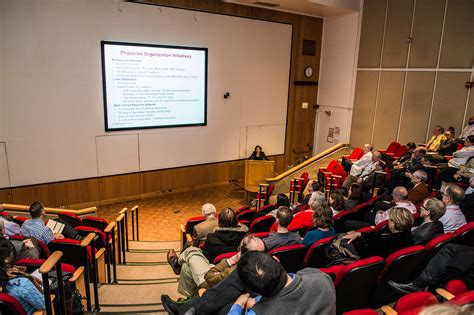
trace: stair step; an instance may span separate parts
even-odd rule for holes
[[[126,262],[129,263],[145,262],[162,263],[167,263],[167,253],[165,252],[127,252],[126,255]]]
[[[173,278],[177,278],[172,269],[167,263],[166,265],[148,266],[141,266],[119,265],[117,267],[117,272],[119,283],[121,279],[122,280],[141,280],[160,279],[167,278],[165,279]]]
[[[181,250],[181,241],[177,240],[175,241],[129,241],[129,249],[132,250],[166,250],[170,249]]]
[[[109,305],[122,305],[139,304],[149,304],[160,303],[162,294],[168,294],[171,298],[176,299],[180,296],[177,292],[178,283],[175,281],[171,283],[149,284],[108,284],[102,285],[99,289],[101,307]]]

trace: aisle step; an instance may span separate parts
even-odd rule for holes
[[[172,278],[176,278],[179,277],[175,275],[170,266],[167,263],[166,265],[148,266],[141,266],[119,265],[117,267],[118,281],[125,280],[145,280],[165,278],[167,279]]]
[[[177,240],[175,241],[129,241],[129,249],[133,251],[134,250],[166,250],[170,249],[181,250],[181,241]]]

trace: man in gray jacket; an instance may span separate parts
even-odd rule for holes
[[[321,272],[317,269],[311,268],[307,268],[299,271],[295,274],[287,274],[279,262],[269,255],[262,252],[251,251],[246,253],[242,256],[237,268],[239,278],[248,290],[253,293],[257,294],[257,298],[250,298],[249,294],[244,294],[239,297],[231,308],[228,314],[232,315],[237,314],[242,314],[242,310],[247,306],[247,314],[331,314],[336,314],[336,295],[334,286],[330,277],[326,274]]]

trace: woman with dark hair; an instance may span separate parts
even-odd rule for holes
[[[0,239],[0,283],[2,291],[5,292],[15,298],[21,305],[27,314],[33,314],[34,311],[45,309],[45,303],[40,281],[26,273],[23,268],[11,266],[12,254],[12,247],[7,239]]]
[[[314,211],[313,216],[313,222],[315,229],[311,230],[312,231],[307,232],[303,240],[303,244],[307,247],[309,247],[314,243],[324,238],[335,235],[335,231],[333,227],[333,219],[332,221],[333,212],[329,206],[324,205],[319,207]]]
[[[363,202],[363,193],[361,185],[357,184],[353,184],[352,186],[351,184],[349,191],[348,200],[346,200],[344,206],[345,210],[349,210],[357,206]]]
[[[289,207],[290,207],[290,204],[288,196],[284,194],[281,193],[277,195],[277,209],[282,206]]]
[[[248,229],[245,225],[238,223],[237,217],[234,211],[230,208],[223,208],[218,217],[218,227],[215,228],[213,233],[209,233],[202,249],[204,256],[212,263],[216,257],[221,254],[236,251],[242,239],[246,236]]]
[[[339,191],[332,191],[329,196],[328,203],[333,213],[333,215],[335,215],[343,211],[345,202],[344,198],[341,192]]]
[[[255,146],[255,147],[253,152],[249,158],[251,160],[269,160],[268,158],[263,151],[261,146],[259,145]]]

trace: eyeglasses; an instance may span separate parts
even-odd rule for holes
[[[425,211],[429,212],[429,211],[426,207],[422,205],[421,207],[420,205],[420,209],[422,210],[426,210]]]
[[[440,131],[440,129],[434,129],[434,131]]]

